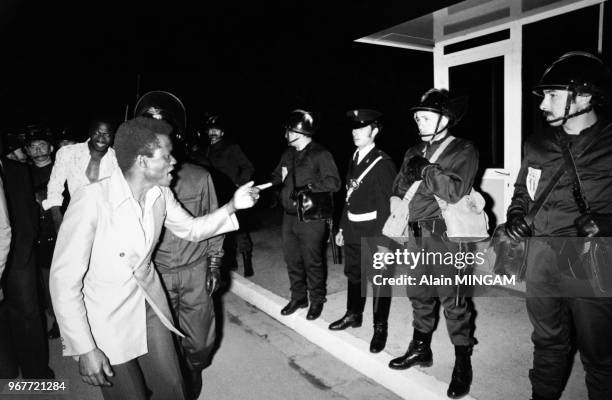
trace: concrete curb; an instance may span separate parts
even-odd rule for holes
[[[313,343],[322,348],[346,364],[403,398],[409,400],[448,400],[446,394],[447,384],[438,380],[434,377],[415,369],[396,371],[388,368],[388,361],[393,357],[388,353],[384,351],[378,354],[369,353],[369,344],[345,331],[333,332],[328,329],[329,322],[325,321],[321,318],[314,321],[305,320],[305,310],[301,310],[290,316],[280,316],[280,310],[288,301],[277,295],[241,276],[232,271],[232,281],[231,292],[269,315],[273,318],[292,329]],[[465,396],[464,400],[476,400],[470,396]]]

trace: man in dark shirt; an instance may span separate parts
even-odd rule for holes
[[[534,93],[542,97],[540,106],[549,128],[528,138],[524,146],[524,157],[515,185],[514,196],[507,212],[506,231],[510,237],[520,241],[530,236],[526,262],[527,311],[533,327],[532,340],[534,347],[533,367],[529,373],[534,400],[556,400],[561,397],[571,366],[574,333],[586,375],[586,382],[589,400],[612,399],[612,303],[610,282],[598,281],[603,276],[596,274],[584,274],[585,270],[573,269],[565,253],[559,250],[566,237],[595,236],[611,237],[612,193],[612,127],[602,113],[609,107],[609,73],[598,58],[588,53],[572,52],[562,56],[546,70]],[[565,162],[564,153],[572,153],[588,210],[582,210],[576,202],[574,179],[571,172],[564,172],[529,225],[525,219],[541,192],[548,186],[556,172]],[[591,284],[602,285],[596,289],[602,297],[596,297]],[[602,216],[607,216],[607,224],[601,221]],[[609,261],[602,267],[610,269]]]
[[[38,226],[37,207],[33,192],[31,178],[26,164],[2,157],[1,163],[4,186],[12,233],[11,244],[5,271],[0,282],[5,299],[0,300],[0,379],[14,379],[20,375],[25,379],[51,379],[55,376],[48,365],[49,359],[47,342],[41,316],[37,284],[36,262],[33,248],[37,235]]]
[[[165,228],[160,237],[160,242],[154,256],[154,262],[161,275],[175,319],[185,337],[180,339],[181,350],[187,369],[186,379],[190,398],[196,399],[199,395],[202,387],[202,372],[209,364],[215,342],[215,315],[212,296],[218,285],[223,253],[223,234],[198,242],[192,242],[180,238]],[[156,91],[144,95],[136,109],[137,115],[164,120],[173,127],[172,135],[177,157],[176,177],[171,184],[171,188],[177,199],[188,212],[195,217],[208,214],[219,208],[211,176],[206,169],[186,161],[187,143],[185,129],[186,116],[184,107],[177,97],[168,92]]]
[[[367,283],[373,276],[372,262],[374,253],[389,247],[388,239],[381,239],[382,228],[389,215],[389,202],[393,181],[397,173],[395,166],[391,158],[375,146],[375,139],[382,129],[380,119],[382,115],[379,111],[362,109],[349,111],[347,115],[351,123],[353,141],[357,148],[349,165],[346,180],[347,196],[340,223],[340,229],[335,239],[338,246],[344,246],[345,264],[344,272],[348,279],[346,315],[329,325],[329,330],[343,330],[349,327],[359,327],[362,323],[362,316],[366,300]],[[391,300],[391,293],[389,285],[374,286],[373,307],[374,333],[370,345],[370,351],[376,354],[385,348],[387,337],[387,324]],[[393,276],[392,267],[381,271],[387,276]]]
[[[336,165],[331,154],[322,146],[311,139],[315,132],[314,120],[311,113],[301,110],[294,110],[290,115],[285,125],[285,136],[290,147],[282,154],[281,159],[272,176],[272,184],[282,184],[280,195],[284,211],[282,231],[284,255],[288,270],[291,288],[291,300],[281,311],[281,315],[290,315],[300,308],[308,307],[307,290],[310,298],[310,307],[306,317],[310,320],[317,319],[321,314],[326,297],[326,284],[327,274],[324,248],[326,228],[326,220],[303,222],[299,221],[296,209],[296,198],[303,191],[322,192],[337,192],[340,188],[340,180]]]
[[[413,183],[422,180],[409,205],[409,221],[420,246],[426,252],[445,254],[461,252],[460,244],[449,241],[446,235],[446,226],[436,196],[449,203],[456,203],[471,190],[478,167],[478,151],[470,141],[450,136],[449,130],[460,118],[460,109],[458,101],[452,101],[447,90],[432,89],[425,93],[418,105],[412,108],[422,142],[407,150],[402,166],[393,186],[393,195],[403,198]],[[468,393],[472,379],[471,356],[473,341],[470,323],[471,311],[464,297],[457,295],[457,288],[453,285],[433,287],[421,285],[410,289],[410,298],[413,308],[413,338],[405,355],[390,361],[389,366],[394,369],[407,369],[414,365],[431,366],[433,359],[430,344],[436,322],[438,305],[442,304],[449,336],[455,348],[456,360],[447,394],[450,398],[460,398]],[[446,266],[433,261],[416,266],[415,272],[432,276],[453,276],[460,272],[454,265]],[[435,163],[430,163],[429,159],[445,142],[449,143]]]
[[[51,174],[53,166],[52,154],[53,150],[53,136],[50,130],[34,125],[28,127],[24,149],[30,160],[29,166],[35,197],[39,207],[39,229],[34,249],[39,274],[40,273],[44,297],[44,305],[48,312],[53,318],[53,324],[47,335],[51,339],[59,338],[59,328],[55,319],[49,291],[49,273],[57,234],[51,210],[43,210],[42,203],[47,197],[47,187]]]
[[[211,144],[206,148],[203,163],[205,167],[209,168],[221,202],[232,196],[235,189],[252,179],[254,174],[254,167],[238,144],[228,142],[224,137],[226,128],[220,115],[214,115],[207,118],[203,129]],[[244,268],[244,276],[250,276],[254,275],[252,264],[252,241],[248,231],[247,216],[246,212],[240,212],[238,216],[241,226],[240,230],[226,234],[224,244],[224,261],[231,269],[236,267],[236,252],[242,253]]]

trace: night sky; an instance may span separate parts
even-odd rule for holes
[[[71,1],[47,1],[1,0],[0,5],[0,47],[2,56],[0,79],[1,132],[8,132],[30,123],[41,123],[56,129],[67,126],[85,134],[87,121],[93,113],[112,111],[122,121],[127,106],[131,115],[138,91],[141,95],[150,90],[167,90],[179,96],[186,106],[190,130],[197,127],[205,112],[221,112],[228,122],[228,137],[240,143],[257,168],[258,176],[265,177],[275,165],[286,144],[281,126],[290,110],[304,108],[318,113],[320,131],[317,140],[328,146],[342,171],[354,149],[343,115],[351,108],[374,108],[384,112],[385,129],[376,142],[399,163],[407,147],[417,141],[415,125],[408,110],[433,83],[433,57],[431,53],[358,43],[353,40],[457,2],[446,0],[420,1],[341,1],[191,2],[145,2]],[[524,70],[524,132],[540,119],[529,89],[542,73],[545,65],[567,50],[596,50],[583,46],[586,38],[598,34],[594,24],[574,20],[576,16],[593,12],[592,8],[583,12],[536,24],[525,29],[527,41],[523,56],[530,68]],[[612,12],[605,12],[604,57],[610,58],[607,51],[612,25]],[[478,122],[477,99],[471,99],[470,111]],[[561,32],[553,26],[578,26]]]
[[[0,93],[3,115],[3,131],[29,123],[41,123],[57,128],[68,125],[82,132],[91,113],[110,110],[122,118],[127,104],[132,109],[136,99],[138,75],[140,95],[150,90],[168,90],[179,96],[187,107],[189,126],[196,127],[206,110],[225,113],[233,139],[241,143],[250,157],[264,170],[272,168],[285,144],[281,127],[287,113],[297,107],[319,112],[321,131],[318,139],[329,146],[340,164],[345,164],[354,146],[343,124],[343,113],[350,108],[376,108],[384,112],[386,127],[380,142],[399,161],[404,150],[415,139],[408,134],[415,129],[406,111],[432,83],[432,54],[428,53],[356,43],[355,39],[437,9],[453,2],[444,1],[414,2],[315,1],[293,2],[282,1],[203,3],[199,6],[193,4],[142,2],[112,6],[106,1],[82,1],[40,2],[3,0],[0,11],[2,62]]]

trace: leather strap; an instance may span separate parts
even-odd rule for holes
[[[567,171],[568,164],[565,161],[558,169],[547,186],[541,193],[528,213],[525,217],[525,221],[528,225],[532,225],[535,218],[540,209],[545,202],[563,174]]]
[[[569,142],[564,145],[563,154],[566,161],[566,164],[570,166],[569,171],[573,177],[574,181],[573,188],[573,195],[577,206],[581,215],[590,213],[590,208],[586,199],[584,193],[581,180],[579,176],[575,162],[570,149]]]
[[[352,194],[359,186],[361,182],[364,178],[379,161],[382,160],[382,156],[378,156],[370,165],[367,169],[363,171],[361,175],[355,180],[354,179],[354,184],[350,187],[348,188],[345,201],[348,202]]]
[[[573,157],[569,149],[569,143],[563,143],[563,154],[565,161],[558,169],[548,185],[540,195],[530,210],[525,218],[527,224],[532,225],[533,221],[543,204],[545,203],[553,189],[556,185],[563,174],[569,169],[573,173],[575,173],[574,178],[579,180]],[[593,135],[590,142],[588,143],[580,153],[575,156],[578,158],[584,154],[593,144],[597,142],[597,135]],[[600,131],[606,130],[612,126],[612,124],[609,124]],[[574,194],[576,197],[576,187],[574,187]],[[578,190],[582,190],[581,185],[580,185]],[[584,200],[587,209],[586,200]]]

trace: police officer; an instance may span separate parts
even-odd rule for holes
[[[340,180],[336,165],[330,152],[312,139],[316,130],[313,114],[303,110],[293,110],[285,123],[285,137],[290,147],[282,155],[279,163],[271,175],[273,185],[282,184],[280,195],[284,210],[282,230],[284,257],[287,265],[291,289],[291,300],[281,311],[281,315],[289,315],[301,308],[308,307],[307,290],[310,298],[310,307],[307,314],[307,320],[314,320],[320,317],[326,297],[326,284],[327,274],[324,248],[326,228],[326,220],[302,222],[298,219],[295,202],[299,194],[306,191],[319,192],[337,192],[340,188]]]
[[[529,241],[526,276],[527,291],[526,306],[533,327],[534,361],[529,374],[534,400],[560,399],[571,364],[572,334],[573,330],[584,367],[589,400],[612,399],[612,300],[608,298],[594,298],[589,281],[580,279],[579,271],[569,271],[567,259],[558,251],[559,237],[594,236],[612,236],[610,221],[612,214],[612,176],[609,169],[612,164],[612,128],[602,112],[609,106],[609,74],[600,59],[590,53],[572,52],[559,57],[545,72],[533,93],[543,98],[539,107],[548,125],[546,129],[529,137],[524,144],[524,158],[516,181],[514,195],[507,213],[506,231],[510,237],[520,240],[533,236]],[[524,220],[539,194],[548,184],[565,160],[563,153],[569,150],[573,156],[584,196],[589,203],[590,211],[582,215],[574,194],[574,179],[568,171],[559,179],[530,225]],[[608,224],[601,221],[604,215],[608,216]],[[572,297],[567,288],[580,295]]]
[[[435,196],[454,204],[471,191],[478,167],[478,151],[472,142],[456,137],[442,152],[436,163],[429,163],[429,159],[450,135],[449,129],[459,121],[462,111],[460,99],[451,99],[447,90],[431,89],[423,95],[419,104],[412,109],[422,142],[408,149],[399,173],[393,185],[393,194],[402,198],[414,181],[423,180],[409,205],[409,221],[420,246],[425,252],[440,253],[456,253],[460,251],[459,244],[449,241],[445,235],[446,227]],[[464,298],[456,294],[456,287],[450,286],[429,287],[420,284],[409,292],[413,310],[413,338],[405,355],[391,360],[388,367],[395,369],[406,369],[415,365],[430,366],[433,360],[430,344],[436,320],[435,310],[441,302],[443,309],[449,336],[455,348],[455,364],[447,394],[450,398],[460,398],[468,393],[472,379],[471,356],[473,340],[470,324],[471,312]],[[451,276],[459,271],[452,266],[437,265],[434,259],[432,263],[416,266],[415,273]]]
[[[180,341],[182,353],[185,359],[189,396],[194,399],[199,396],[202,385],[202,370],[210,364],[215,340],[215,316],[212,295],[218,287],[223,253],[223,234],[198,242],[191,242],[178,237],[167,229],[161,235],[159,245],[154,256],[154,262],[163,280],[175,318],[185,335]],[[173,145],[177,151],[173,151],[178,161],[176,177],[171,187],[177,199],[192,215],[197,217],[211,212],[219,207],[211,176],[207,170],[187,161],[187,144],[185,128],[186,116],[183,104],[177,97],[163,90],[146,93],[139,101],[135,110],[136,116],[146,116],[151,118],[164,120],[173,126]]]
[[[203,130],[209,141],[209,145],[205,151],[204,164],[211,172],[219,195],[222,202],[231,197],[236,188],[244,184],[253,178],[254,172],[253,165],[244,153],[238,144],[229,142],[225,137],[226,128],[223,119],[220,115],[211,115],[206,119]],[[237,251],[242,254],[244,269],[244,276],[248,277],[254,274],[252,263],[252,253],[253,247],[251,238],[245,223],[246,213],[239,213],[241,228],[237,231],[225,235],[224,249],[225,253],[224,259],[231,268],[236,267],[236,255]]]
[[[349,327],[359,327],[362,323],[362,316],[366,301],[365,294],[367,287],[365,278],[372,279],[373,271],[371,267],[373,252],[382,251],[389,247],[388,239],[381,239],[383,225],[389,215],[389,202],[393,181],[397,173],[394,163],[388,155],[375,146],[375,139],[382,129],[381,119],[382,114],[376,110],[360,109],[346,112],[351,125],[353,141],[357,148],[349,164],[346,180],[347,196],[341,219],[339,231],[335,239],[338,246],[344,246],[345,262],[344,273],[348,280],[346,313],[342,318],[330,324],[329,330],[343,330]],[[374,322],[374,332],[370,345],[370,351],[376,354],[385,348],[387,337],[387,324],[391,300],[391,293],[388,286],[374,286],[373,310]],[[382,271],[385,275],[392,276],[391,267]],[[362,277],[362,270],[366,273]]]
[[[38,233],[34,249],[38,270],[40,274],[44,297],[44,306],[53,318],[53,324],[47,335],[51,339],[59,338],[59,328],[55,320],[49,290],[49,273],[57,234],[51,211],[43,209],[42,203],[47,197],[47,187],[53,167],[52,159],[54,136],[50,130],[36,125],[29,125],[27,129],[24,149],[30,160],[28,164],[36,200],[39,206],[39,220]]]

